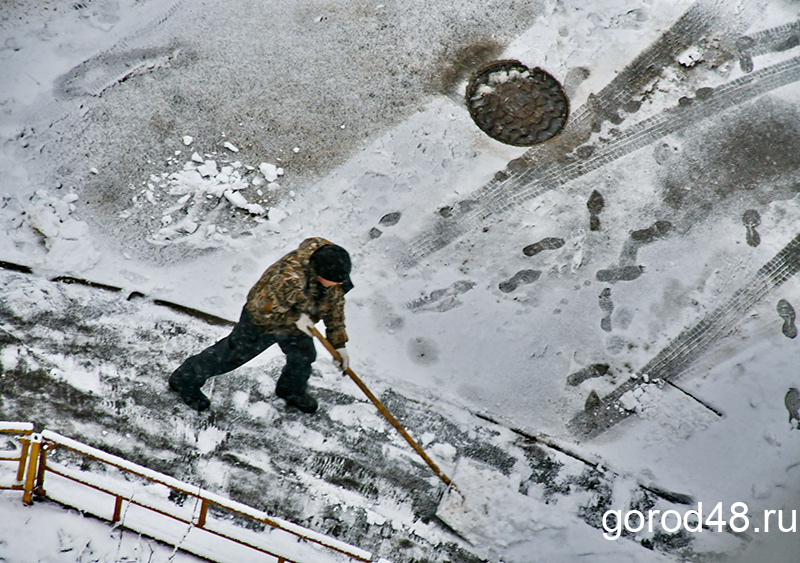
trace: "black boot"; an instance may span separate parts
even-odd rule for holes
[[[179,393],[183,401],[190,407],[200,412],[206,410],[210,407],[211,402],[209,398],[203,394],[199,387],[188,385],[173,374],[169,379],[169,388]]]
[[[306,413],[311,414],[315,413],[318,408],[318,403],[316,399],[307,392],[299,393],[295,391],[291,391],[276,387],[276,395],[280,398],[284,399],[289,406],[293,406]]]

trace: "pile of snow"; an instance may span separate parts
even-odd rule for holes
[[[34,195],[23,207],[21,214],[24,218],[26,224],[42,237],[48,252],[43,266],[49,269],[64,272],[73,272],[93,268],[101,256],[91,243],[88,224],[71,216],[76,209],[75,202],[79,199],[77,193],[71,192],[59,198],[45,191],[36,191]]]
[[[555,562],[574,561],[581,558],[592,561],[642,561],[641,547],[632,542],[612,542],[605,539],[585,522],[572,515],[561,506],[549,505],[544,501],[519,492],[523,476],[513,471],[507,476],[486,465],[464,458],[459,462],[453,478],[456,487],[447,490],[435,514],[469,541],[480,555],[491,560],[515,562],[531,561],[531,553],[537,553],[536,560]],[[670,561],[668,557],[654,551],[648,553],[648,561]]]
[[[494,93],[497,86],[509,82],[524,81],[530,77],[530,71],[520,71],[517,69],[510,70],[504,70],[491,73],[488,77],[486,83],[480,85],[477,90],[473,100],[476,100],[486,95]]]
[[[281,188],[278,179],[284,175],[284,169],[268,162],[262,162],[257,167],[246,164],[239,160],[230,161],[227,155],[194,153],[178,170],[152,174],[149,178],[131,199],[132,206],[120,214],[120,219],[126,219],[140,213],[152,214],[154,206],[161,215],[160,229],[146,237],[150,243],[161,246],[186,240],[191,234],[194,241],[204,246],[217,246],[213,242],[224,243],[227,239],[228,228],[214,221],[215,211],[222,204],[247,211],[257,223],[263,223],[269,231],[280,232],[280,223],[289,213],[269,204],[284,194],[277,193]],[[224,146],[232,153],[239,153],[239,148],[226,140]],[[174,157],[167,164],[179,165],[178,158],[183,151],[176,151]],[[195,140],[188,135],[183,138],[184,145],[190,146]]]

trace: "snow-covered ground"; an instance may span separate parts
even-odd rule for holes
[[[136,534],[120,529],[114,529],[104,522],[82,515],[76,511],[49,504],[38,504],[34,507],[20,509],[20,502],[16,495],[2,494],[0,498],[0,512],[3,524],[2,544],[0,544],[0,556],[5,561],[38,561],[61,562],[94,561],[100,562],[141,561],[163,562],[170,561],[192,563],[200,559]]]
[[[27,369],[44,351],[67,386],[103,395],[128,385],[142,365],[163,370],[142,381],[155,386],[188,349],[223,335],[226,329],[195,326],[145,338],[146,331],[185,326],[142,305],[115,305],[87,289],[61,294],[48,279],[67,274],[235,320],[250,287],[265,267],[308,236],[324,236],[352,251],[356,288],[347,297],[349,344],[354,370],[375,385],[471,429],[470,439],[488,436],[473,415],[499,423],[494,445],[520,461],[518,435],[538,437],[571,453],[583,472],[591,462],[610,489],[599,506],[622,511],[648,508],[640,487],[691,497],[683,512],[702,506],[747,504],[753,525],[743,533],[687,532],[668,542],[644,531],[612,542],[582,517],[588,499],[567,493],[552,507],[552,490],[528,486],[530,467],[520,463],[510,468],[487,519],[476,554],[521,562],[545,560],[648,561],[674,557],[795,561],[797,532],[762,532],[764,510],[797,510],[800,433],[783,398],[798,382],[798,342],[781,302],[800,308],[799,249],[787,245],[800,233],[800,99],[796,88],[800,5],[783,0],[726,2],[595,1],[370,3],[276,2],[267,13],[262,3],[99,1],[4,4],[0,9],[0,230],[0,260],[32,267],[37,281],[5,280],[3,373]],[[560,138],[528,151],[491,142],[471,121],[461,98],[470,69],[493,58],[515,58],[556,75],[570,96],[571,122]],[[95,314],[107,306],[109,323],[138,359],[108,357],[88,366],[69,334],[81,320],[79,304]],[[332,394],[327,414],[340,428],[383,433],[383,421],[343,400],[351,394],[320,351],[318,387]],[[269,377],[241,397],[220,377],[217,400],[304,436],[323,449],[324,425],[312,431],[254,396],[271,392]],[[446,534],[415,522],[415,512],[379,494],[370,510],[434,546]],[[206,456],[226,438],[204,445],[209,425],[179,410],[141,422],[145,429],[182,429]],[[74,431],[108,446],[113,415],[91,427],[59,417],[57,408],[47,416],[32,409],[27,418],[58,432]],[[425,441],[448,472],[469,455],[465,443],[431,433]],[[104,528],[89,534],[95,558],[122,558],[122,536]],[[3,522],[54,518],[51,507],[17,508],[3,497]],[[18,539],[30,526],[0,531],[1,558],[21,561]],[[595,191],[603,196],[599,230],[591,230],[587,202]],[[203,471],[224,492],[233,488],[221,462]],[[48,314],[66,320],[22,329],[13,320]],[[21,413],[17,397],[0,398],[0,419]],[[328,482],[301,480],[305,490],[337,495]],[[247,374],[274,367],[280,355],[271,350]],[[56,526],[70,539],[84,526],[69,519]],[[139,362],[154,342],[164,350],[162,358]],[[512,161],[507,180],[492,179]],[[546,238],[560,241],[522,252]],[[65,553],[53,540],[53,561]],[[381,556],[405,561],[402,550]],[[139,539],[123,549],[145,550]],[[358,504],[342,494],[342,507]],[[130,560],[149,560],[140,550]]]

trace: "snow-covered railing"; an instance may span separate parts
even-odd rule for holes
[[[0,490],[24,490],[25,467],[30,446],[30,438],[35,426],[31,423],[0,421],[0,434],[11,436],[15,447],[10,450],[0,450],[0,465],[3,469],[9,467],[16,470],[14,477],[9,478],[5,472],[0,473]]]
[[[23,490],[23,502],[31,505],[34,496],[50,499],[106,520],[123,527],[176,546],[180,549],[215,561],[283,563],[342,563],[356,561],[369,562],[374,560],[369,552],[223,497],[47,430],[34,435],[32,425],[16,423],[0,423],[0,431],[23,434],[21,453],[12,459],[19,464],[16,487]],[[80,464],[55,462],[52,455],[56,450],[68,457],[78,457]],[[254,525],[264,527],[260,532],[253,529]],[[242,521],[246,526],[237,525],[234,520]]]

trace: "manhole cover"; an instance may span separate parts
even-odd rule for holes
[[[478,71],[467,86],[466,103],[472,118],[480,129],[492,138],[504,143],[517,146],[529,146],[544,142],[558,134],[566,123],[569,111],[568,100],[559,82],[548,73],[539,68],[530,69],[517,60],[501,60],[489,64]]]

